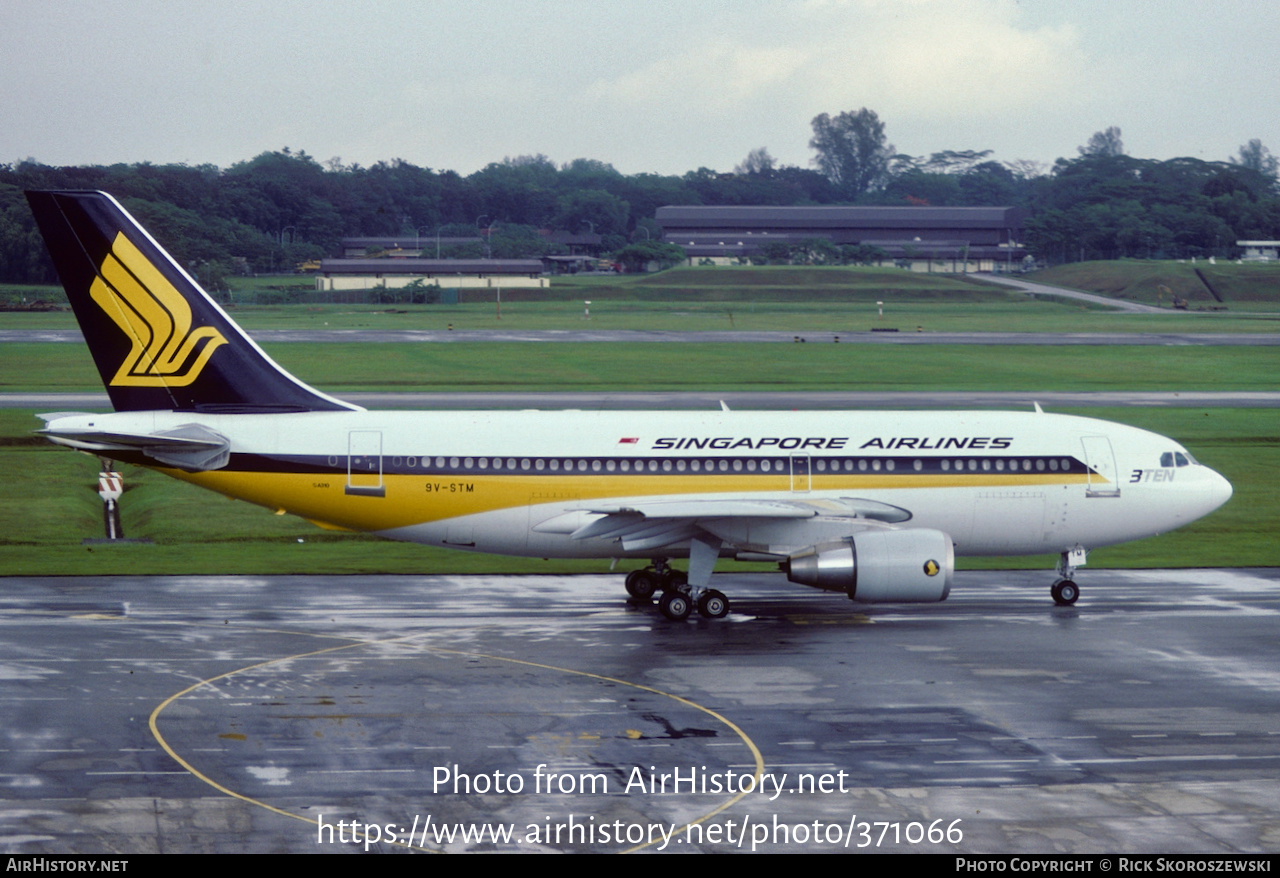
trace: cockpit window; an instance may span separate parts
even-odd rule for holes
[[[1190,465],[1188,458],[1188,456],[1180,452],[1174,454],[1177,467],[1182,467]]]
[[[1160,466],[1166,468],[1170,468],[1174,466],[1174,455],[1170,452],[1166,452],[1161,455],[1160,462]]]
[[[1174,467],[1185,467],[1197,463],[1193,457],[1188,453],[1184,452],[1166,452],[1161,455],[1160,463],[1161,467],[1169,468]]]

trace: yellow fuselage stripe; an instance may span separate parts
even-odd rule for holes
[[[692,495],[794,494],[797,499],[826,492],[863,492],[902,489],[968,488],[975,489],[1004,489],[1051,485],[1087,484],[1087,474],[1056,473],[944,475],[881,474],[877,475],[813,474],[808,491],[792,491],[792,479],[788,474],[726,475],[632,475],[588,474],[568,476],[526,475],[391,475],[382,477],[383,497],[346,493],[345,475],[218,471],[195,473],[166,469],[167,474],[219,493],[328,524],[359,530],[379,531],[493,511],[547,503],[567,503],[608,498]],[[356,485],[369,485],[367,473]]]

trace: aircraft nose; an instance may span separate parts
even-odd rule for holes
[[[1208,494],[1212,505],[1210,509],[1217,509],[1226,503],[1233,496],[1233,487],[1227,479],[1215,471],[1209,471],[1211,477],[1208,489]]]
[[[1182,499],[1175,514],[1179,526],[1197,520],[1212,513],[1228,501],[1234,492],[1230,482],[1216,471],[1204,466],[1199,466],[1185,479],[1179,492]]]

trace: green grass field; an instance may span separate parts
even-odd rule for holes
[[[579,343],[322,344],[290,343],[263,346],[281,365],[308,382],[331,392],[373,391],[628,390],[913,390],[946,389],[978,391],[1128,390],[1272,390],[1280,373],[1280,347],[1134,346],[1048,346],[783,344]],[[86,350],[74,344],[6,344],[0,366],[0,392],[100,390],[101,384]]]
[[[1016,293],[1002,294],[999,301],[885,299],[884,316],[880,318],[875,302],[750,301],[733,303],[679,302],[591,299],[590,318],[585,320],[583,300],[548,302],[503,302],[500,318],[494,303],[454,305],[364,305],[320,304],[243,306],[233,309],[234,318],[249,332],[272,329],[475,330],[534,331],[560,330],[723,331],[768,331],[821,336],[893,328],[903,332],[995,332],[1072,333],[1123,332],[1146,333],[1199,332],[1280,332],[1280,314],[1187,313],[1123,314],[1066,300],[1034,299]],[[74,329],[76,325],[71,312],[0,312],[0,330]]]
[[[233,300],[241,303],[257,295],[286,289],[303,298],[298,304],[236,305],[235,317],[247,329],[454,329],[558,330],[579,328],[686,331],[769,330],[799,334],[853,332],[893,326],[903,331],[1134,332],[1274,332],[1280,326],[1280,268],[1223,265],[1222,287],[1241,297],[1225,312],[1173,312],[1151,315],[1117,314],[1107,309],[1061,299],[1037,298],[957,277],[868,268],[680,268],[652,275],[555,277],[549,290],[506,292],[500,314],[495,300],[455,306],[363,303],[336,304],[314,301],[310,277],[233,278]],[[1189,284],[1200,284],[1188,264],[1110,262],[1065,266],[1035,276],[1045,282],[1142,299],[1146,289],[1155,305],[1155,278],[1190,296]],[[76,324],[70,312],[0,312],[0,329],[72,328]],[[66,300],[58,288],[0,287],[0,300],[18,297]],[[584,320],[585,300],[592,301],[590,321]]]

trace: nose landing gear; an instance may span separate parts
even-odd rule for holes
[[[1079,588],[1074,581],[1067,579],[1056,581],[1051,587],[1051,595],[1056,605],[1061,606],[1069,606],[1074,604],[1079,596]]]
[[[1071,550],[1061,553],[1056,569],[1059,579],[1052,584],[1050,592],[1055,604],[1059,606],[1070,606],[1075,604],[1080,594],[1080,589],[1074,581],[1077,566],[1083,566],[1087,559],[1087,550],[1078,546]]]

